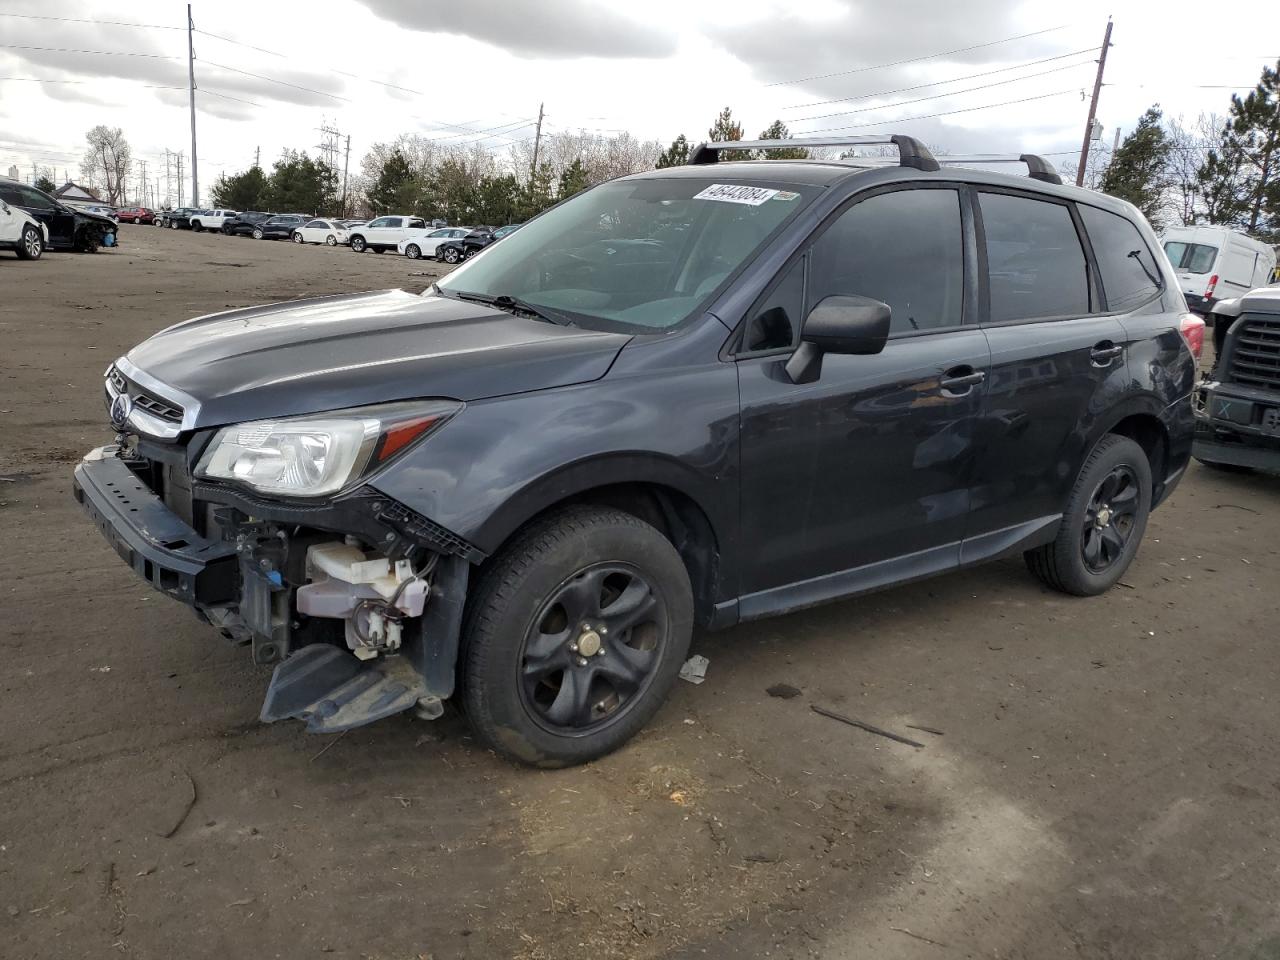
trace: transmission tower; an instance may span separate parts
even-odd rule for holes
[[[318,156],[333,170],[337,171],[339,157],[342,152],[341,143],[342,135],[336,126],[336,122],[331,122],[326,119],[322,118],[322,126],[318,129],[321,134],[321,142],[317,144]]]

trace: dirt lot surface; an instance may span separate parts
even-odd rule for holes
[[[1126,583],[1100,599],[1076,600],[1046,591],[1016,561],[694,639],[712,665],[703,686],[682,683],[649,729],[620,753],[580,769],[546,773],[515,767],[477,747],[456,715],[432,724],[402,716],[328,740],[256,720],[269,672],[132,576],[70,498],[70,471],[83,450],[110,440],[100,395],[104,366],[155,329],[196,314],[288,297],[398,286],[421,291],[437,267],[397,257],[124,226],[122,248],[93,255],[52,254],[34,265],[0,254],[0,952],[5,958],[526,958],[1273,958],[1280,957],[1280,713],[1276,708],[1280,606],[1280,480],[1193,468],[1171,502],[1156,514]],[[814,703],[911,736],[923,747],[901,745],[811,712]],[[790,700],[765,693],[775,683],[799,689]]]

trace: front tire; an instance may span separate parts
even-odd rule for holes
[[[1058,535],[1053,542],[1026,552],[1024,557],[1031,572],[1052,588],[1078,596],[1091,596],[1105,592],[1123,576],[1138,549],[1150,511],[1152,488],[1150,464],[1142,447],[1127,437],[1107,434],[1098,443],[1083,466],[1071,494]]]
[[[298,232],[294,232],[292,236],[292,241],[296,244],[303,244],[303,239],[302,235]]]
[[[366,243],[364,238],[360,236],[356,236],[351,238],[351,249],[357,253],[364,253],[366,250]]]
[[[411,244],[406,247],[405,253],[408,258],[416,260],[421,257],[421,249],[415,244]]]
[[[41,257],[44,248],[43,239],[40,230],[28,224],[23,230],[17,250],[17,255],[20,259],[29,260],[37,260]]]
[[[665,699],[688,653],[693,617],[692,591],[686,568],[674,547],[655,527],[616,509],[575,506],[555,511],[525,527],[494,559],[469,601],[465,628],[461,691],[465,711],[478,736],[496,751],[539,767],[561,767],[586,762],[615,750],[646,724]]]
[[[448,247],[443,250],[442,259],[449,264],[456,264],[460,259],[459,251],[453,247]]]

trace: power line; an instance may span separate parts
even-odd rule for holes
[[[969,51],[986,48],[1005,43],[1037,36],[1064,29],[1072,24],[1063,24],[1057,26],[1001,39],[927,55],[847,70],[766,84],[767,87],[798,84],[814,80],[865,72],[929,60]]]
[[[858,108],[841,112],[798,118],[796,122],[824,119],[883,109],[909,105],[935,99],[954,96],[1019,82],[1091,64],[1095,61],[1089,60],[1057,67],[1048,70],[1008,79],[957,90],[934,94],[907,100]]]
[[[857,129],[888,124],[896,124],[966,113],[1035,101],[1079,92],[1078,86],[1050,93],[979,106],[939,112],[934,114],[910,116],[862,124],[813,129],[799,132],[802,137],[810,134]]]
[[[259,74],[253,73],[207,60],[202,58],[201,63],[206,66],[210,66],[258,79],[327,97],[346,102],[352,102],[347,98],[322,91]]]
[[[782,108],[788,110],[868,99],[958,82],[970,79],[975,79],[1055,61],[1087,53],[1093,54],[1095,48],[1091,47],[1072,52],[987,71],[965,75],[942,81],[935,81],[879,92],[805,103]]]
[[[155,59],[177,60],[182,58],[176,56],[127,51],[105,51],[71,48],[49,47],[15,44],[0,44],[0,48],[27,50],[43,52],[52,52],[115,56],[128,56]]]
[[[194,32],[198,34],[229,43],[271,55],[282,57],[286,57],[286,55],[270,50],[207,31],[195,27]]]
[[[48,21],[82,23],[152,29],[180,30],[185,28],[170,25],[146,24],[85,18],[57,17],[53,16],[10,13],[0,13],[0,17]]]

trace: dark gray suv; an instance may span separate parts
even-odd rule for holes
[[[1204,322],[1190,314],[1159,242],[1127,203],[1063,185],[1040,158],[1023,156],[1030,178],[941,164],[912,138],[897,136],[900,164],[855,160],[715,162],[721,145],[703,145],[688,165],[614,180],[562,202],[418,296],[394,290],[270,305],[197,318],[160,332],[111,365],[104,391],[117,442],[94,451],[75,470],[75,493],[105,537],[139,574],[274,667],[262,719],[303,718],[311,731],[336,732],[408,709],[430,719],[455,695],[483,741],[512,757],[548,767],[580,762],[618,747],[655,713],[687,656],[692,627],[718,628],[1020,553],[1038,578],[1068,594],[1093,595],[1112,587],[1136,554],[1150,510],[1167,498],[1188,465],[1193,429],[1191,397]]]

